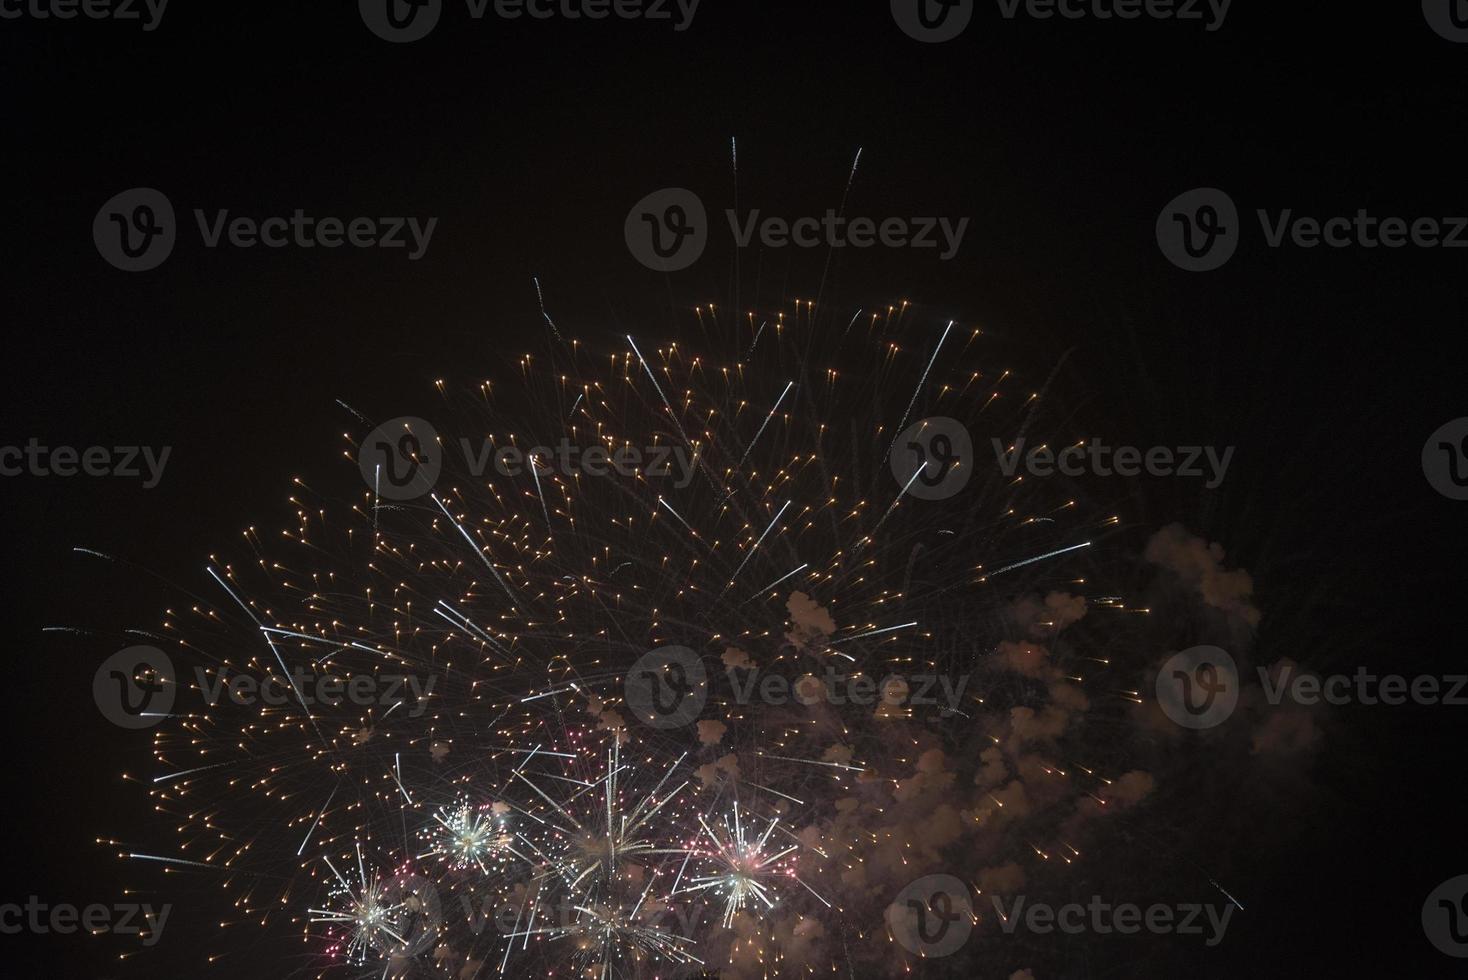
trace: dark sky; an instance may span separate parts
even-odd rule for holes
[[[172,446],[159,486],[118,478],[0,477],[11,630],[7,831],[0,901],[112,902],[141,878],[96,838],[169,839],[119,772],[149,773],[148,737],[111,728],[92,704],[90,677],[122,628],[153,626],[166,600],[153,579],[75,555],[78,546],[122,556],[163,579],[200,588],[204,559],[250,525],[288,522],[287,482],[338,453],[343,400],[373,417],[396,415],[435,378],[471,383],[484,363],[540,342],[535,276],[560,327],[590,337],[668,329],[699,302],[774,307],[814,292],[853,310],[907,298],[930,315],[982,323],[1020,348],[1077,348],[1087,367],[1085,400],[1119,443],[1238,445],[1237,478],[1207,500],[1168,484],[1136,503],[1156,525],[1180,520],[1254,574],[1266,646],[1318,669],[1452,673],[1462,662],[1460,557],[1466,505],[1441,498],[1423,479],[1419,457],[1427,434],[1465,411],[1461,353],[1468,252],[1449,249],[1267,248],[1254,212],[1447,218],[1468,213],[1462,166],[1468,47],[1438,37],[1415,4],[1341,6],[1236,1],[1219,31],[1198,22],[1003,18],[997,4],[979,2],[967,31],[948,43],[920,44],[899,30],[886,4],[703,0],[688,30],[641,20],[475,20],[452,0],[425,40],[391,45],[369,33],[353,4],[170,4],[155,30],[113,20],[0,19],[1,128],[10,183],[4,249],[6,367],[0,444]],[[1425,895],[1468,867],[1462,830],[1461,743],[1468,707],[1350,712],[1308,778],[1319,794],[1296,828],[1257,827],[1237,813],[1219,850],[1247,854],[1252,833],[1293,842],[1248,876],[1252,903],[1237,942],[1199,966],[1198,976],[1293,976],[1343,965],[1394,975],[1447,975],[1454,964],[1425,943],[1417,919]],[[659,187],[686,186],[718,213],[735,204],[729,140],[738,139],[739,206],[786,216],[838,207],[856,151],[862,156],[846,205],[850,214],[969,216],[959,255],[872,249],[747,251],[736,274],[726,235],[690,270],[665,276],[638,265],[622,240],[627,209]],[[421,260],[394,249],[206,249],[191,221],[193,208],[239,215],[436,216],[439,223]],[[26,977],[203,975],[198,952],[222,940],[206,899],[176,910],[163,960],[118,960],[114,937],[0,935],[0,959]],[[1193,187],[1227,190],[1247,229],[1236,257],[1215,273],[1184,273],[1162,257],[1153,230],[1164,204]],[[103,201],[140,185],[163,191],[181,216],[178,245],[159,269],[125,274],[99,257],[90,228]],[[41,632],[52,625],[97,629],[99,638]]]

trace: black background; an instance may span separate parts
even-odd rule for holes
[[[1137,503],[1138,521],[1182,521],[1255,575],[1263,646],[1322,670],[1452,671],[1462,660],[1460,552],[1465,510],[1428,487],[1418,457],[1429,432],[1465,412],[1461,367],[1464,251],[1265,248],[1254,223],[1236,258],[1214,274],[1185,274],[1159,254],[1152,227],[1163,204],[1193,186],[1224,187],[1243,210],[1440,217],[1468,213],[1462,164],[1468,49],[1434,35],[1415,3],[1351,6],[1237,1],[1217,33],[1196,22],[1005,20],[985,2],[959,40],[920,45],[896,28],[886,4],[703,0],[690,30],[640,21],[472,21],[451,1],[436,32],[417,44],[389,45],[366,31],[353,4],[172,4],[155,31],[111,21],[0,20],[6,170],[4,444],[173,446],[161,485],[101,477],[0,479],[9,612],[3,901],[114,902],[130,887],[167,902],[164,877],[123,865],[97,838],[167,842],[142,790],[119,773],[149,773],[148,737],[111,728],[91,703],[90,678],[122,627],[154,625],[163,601],[150,578],[72,553],[78,545],[124,557],[170,580],[201,588],[205,555],[233,544],[244,525],[289,522],[289,478],[328,472],[340,450],[341,398],[374,418],[408,414],[437,378],[471,383],[487,365],[544,342],[532,276],[561,329],[587,336],[672,330],[694,304],[732,296],[728,242],[686,272],[664,277],[635,263],[622,240],[631,203],[665,185],[692,188],[717,212],[733,205],[729,139],[738,138],[741,206],[793,217],[837,206],[857,147],[863,152],[847,206],[850,214],[970,216],[958,258],[880,249],[840,254],[823,288],[824,302],[868,309],[900,298],[1046,350],[1075,345],[1088,364],[1088,407],[1119,443],[1238,445],[1235,469],[1217,494],[1167,486]],[[1222,947],[1199,954],[1197,976],[1297,976],[1320,969],[1444,977],[1462,968],[1427,945],[1417,918],[1427,892],[1468,868],[1461,814],[1463,708],[1358,709],[1311,774],[1325,800],[1290,830],[1290,854],[1228,883],[1246,907]],[[89,228],[103,201],[134,185],[160,188],[180,211],[439,216],[428,255],[413,263],[399,250],[204,249],[190,223],[163,267],[127,275],[99,258]],[[239,959],[210,971],[204,953],[259,938],[213,928],[220,913],[204,898],[179,901],[158,949],[118,962],[135,945],[114,937],[0,936],[0,974],[47,977],[276,975]],[[814,293],[827,256],[789,249],[742,257],[741,300],[768,308]],[[1239,813],[1217,852],[1250,853],[1251,816]],[[98,636],[41,632],[52,625],[98,629]]]

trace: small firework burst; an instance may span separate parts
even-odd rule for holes
[[[433,821],[422,833],[429,849],[419,857],[434,857],[455,871],[475,868],[485,875],[502,867],[512,853],[511,838],[506,817],[509,808],[502,804],[473,805],[462,796],[453,803],[442,806],[433,814]]]
[[[328,956],[338,952],[349,965],[361,966],[376,956],[406,955],[423,943],[423,935],[416,933],[425,912],[423,901],[402,872],[386,874],[366,868],[359,844],[357,854],[357,876],[354,882],[340,872],[328,856],[323,858],[334,878],[328,890],[328,908],[309,909],[310,922],[328,924]]]
[[[722,925],[727,929],[732,925],[734,916],[748,905],[767,910],[776,908],[776,900],[770,896],[781,879],[798,881],[793,860],[787,860],[800,849],[798,843],[771,846],[771,836],[779,826],[779,816],[768,820],[764,830],[758,837],[751,836],[749,824],[742,818],[739,802],[735,800],[731,816],[726,816],[718,828],[712,827],[704,817],[699,818],[700,828],[712,846],[693,852],[701,859],[717,867],[711,874],[691,877],[683,892],[691,893],[708,890],[720,896],[724,902]]]
[[[702,965],[703,961],[695,955],[696,940],[673,933],[643,914],[653,885],[652,881],[633,903],[610,901],[569,906],[570,920],[566,925],[540,929],[536,934],[556,938],[571,938],[575,950],[574,961],[582,967],[582,975],[604,980],[614,976],[638,976],[643,965],[663,963],[677,966]]]

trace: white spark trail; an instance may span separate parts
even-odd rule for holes
[[[170,781],[174,779],[200,772],[228,765],[232,765],[234,763],[221,763],[154,777],[153,782],[156,783]]]
[[[745,462],[770,422],[778,411],[781,404],[794,385],[794,380],[787,382],[786,386],[754,436],[735,469],[742,469]]]
[[[518,600],[513,592],[480,548],[449,511],[436,494],[430,494],[431,498],[450,521],[459,531],[474,552],[489,569],[502,588],[511,599],[517,610],[520,608]]]
[[[788,579],[809,567],[809,563],[802,563],[799,567],[787,573],[765,587],[752,594],[749,599],[744,600],[746,603],[767,593]]]
[[[219,870],[216,866],[208,864],[180,859],[136,853],[129,853],[124,856],[133,859],[191,866],[213,870]]]
[[[1085,542],[1077,545],[1059,549],[1005,566],[993,572],[985,574],[983,578],[988,579],[1033,563],[1070,552],[1089,547],[1092,542]]]
[[[918,625],[917,620],[907,623],[894,626],[870,630],[866,632],[830,641],[830,645],[835,645],[851,641],[865,637],[877,635],[911,627]]]
[[[338,787],[334,787],[326,802],[318,813],[301,844],[298,849],[297,856],[301,855],[323,816],[336,794]]]
[[[895,431],[893,440],[884,459],[890,458],[891,453],[901,433],[905,429],[907,420],[911,413],[940,351],[955,322],[950,320],[922,375],[904,414]]]
[[[723,596],[733,584],[760,546],[765,538],[777,523],[791,503],[788,499],[749,551],[719,596]]]

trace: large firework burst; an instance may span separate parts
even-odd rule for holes
[[[454,975],[657,976],[705,968],[738,977],[813,973],[913,956],[891,941],[882,913],[904,881],[943,866],[979,888],[989,866],[1079,858],[1071,840],[1113,800],[1119,763],[1106,748],[1072,739],[1089,711],[1102,726],[1136,696],[1105,676],[1111,660],[1104,634],[1062,648],[1055,636],[1091,611],[1118,617],[1127,604],[1088,579],[1096,544],[1116,520],[1062,482],[1008,476],[981,456],[986,447],[1081,438],[1041,411],[1045,399],[991,353],[979,329],[914,317],[905,305],[833,318],[798,300],[790,312],[725,320],[712,306],[695,310],[683,339],[654,344],[630,335],[605,348],[561,338],[460,394],[440,382],[442,422],[358,420],[344,453],[369,482],[345,503],[298,480],[295,524],[274,536],[246,530],[247,561],[210,560],[217,598],[174,608],[150,639],[168,648],[186,685],[205,690],[241,675],[276,683],[283,697],[247,706],[226,698],[196,709],[187,690],[156,740],[156,804],[180,829],[176,845],[146,849],[180,871],[218,873],[244,919],[307,938],[321,969]],[[662,671],[643,672],[653,694],[695,704],[692,713],[646,716],[628,669],[666,650]],[[321,698],[322,679],[371,680],[372,698]],[[432,903],[384,887],[395,876],[430,883]],[[359,858],[367,848],[395,869],[375,878]]]

